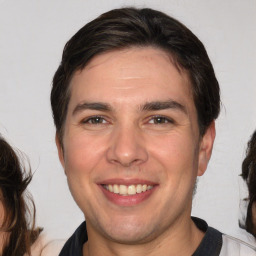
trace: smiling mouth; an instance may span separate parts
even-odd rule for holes
[[[155,186],[144,184],[140,184],[128,185],[108,184],[104,184],[103,187],[110,192],[124,196],[126,196],[140,194],[152,189]]]

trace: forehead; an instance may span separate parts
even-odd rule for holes
[[[172,60],[171,56],[164,51],[160,49],[151,47],[130,47],[132,48],[127,48],[120,50],[112,51],[103,53],[96,56],[89,61],[85,68],[87,71],[91,71],[91,69],[99,68],[103,65],[107,64],[110,69],[113,64],[116,68],[116,72],[122,72],[118,75],[125,74],[125,68],[129,68],[127,71],[131,70],[136,71],[141,75],[142,70],[146,71],[146,68],[159,67],[161,68],[163,64],[171,65]],[[142,67],[139,65],[144,64]],[[145,69],[141,68],[145,67]],[[140,67],[140,69],[137,68]]]
[[[177,68],[170,55],[159,49],[148,47],[141,48],[137,47],[122,50],[107,52],[94,57],[83,70],[77,71],[74,75],[71,81],[71,99],[79,102],[85,100],[94,100],[111,99],[117,101],[121,98],[123,102],[132,98],[143,101],[161,100],[165,97],[170,98],[174,96],[178,98],[186,98],[191,100],[191,87],[188,76],[186,72]]]

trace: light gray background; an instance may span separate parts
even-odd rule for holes
[[[67,238],[82,220],[83,215],[73,201],[68,189],[65,176],[61,166],[58,161],[57,152],[54,141],[55,131],[51,114],[49,99],[52,77],[60,61],[62,50],[65,43],[80,27],[103,12],[117,7],[134,5],[140,7],[149,7],[161,10],[175,17],[187,25],[204,43],[214,66],[221,87],[223,107],[221,115],[217,123],[217,136],[212,158],[206,174],[199,180],[198,191],[194,199],[193,214],[207,220],[209,224],[229,234],[234,234],[238,231],[239,199],[247,194],[243,190],[238,177],[242,160],[244,156],[245,146],[256,125],[256,32],[256,0],[216,0],[212,1],[198,0],[129,0],[55,0],[51,1],[13,0],[0,0],[0,132],[15,146],[25,152],[30,159],[32,168],[35,173],[33,181],[29,188],[35,200],[37,208],[37,223],[45,228],[53,238]]]

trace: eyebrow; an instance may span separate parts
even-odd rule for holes
[[[174,100],[170,100],[172,99],[165,101],[160,101],[150,102],[146,103],[139,108],[143,111],[153,111],[169,109],[176,109],[181,111],[187,114],[187,111],[185,106]]]
[[[164,101],[160,101],[148,102],[140,106],[139,109],[141,111],[155,111],[169,109],[176,109],[181,111],[187,114],[187,111],[184,105],[181,104],[176,101],[169,99],[171,100]],[[78,104],[73,111],[73,115],[77,115],[76,114],[85,110],[95,110],[108,112],[112,111],[112,106],[111,108],[110,104],[98,102],[91,103],[85,102],[84,103]]]
[[[73,115],[75,115],[80,112],[84,110],[92,110],[105,111],[109,112],[112,109],[110,105],[106,103],[97,102],[93,103],[89,103],[85,102],[84,103],[78,104],[73,111]]]

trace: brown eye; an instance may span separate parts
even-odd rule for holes
[[[160,116],[156,116],[154,117],[151,119],[150,119],[149,123],[152,124],[164,124],[173,123],[172,120],[169,119],[165,117]]]
[[[91,117],[87,119],[84,121],[83,122],[83,123],[94,124],[102,124],[107,123],[105,119],[104,118],[99,116],[94,116],[96,117]]]
[[[154,122],[155,124],[159,124],[166,123],[167,122],[166,118],[160,117],[156,117],[155,119],[154,117]]]

